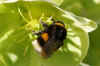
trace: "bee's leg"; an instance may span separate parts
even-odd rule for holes
[[[41,31],[37,32],[33,31],[32,30],[32,34],[35,35],[39,35],[43,32]]]
[[[44,26],[42,27],[47,28],[48,26],[46,23],[41,20],[40,19],[40,23]]]
[[[47,29],[48,25],[46,23],[42,22],[41,23],[45,29],[46,27]]]
[[[51,21],[52,19],[53,23],[54,25],[56,21],[52,18]]]

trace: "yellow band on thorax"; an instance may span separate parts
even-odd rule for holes
[[[60,23],[56,22],[58,23],[54,23],[59,26],[64,27],[64,25]]]

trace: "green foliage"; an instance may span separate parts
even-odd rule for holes
[[[87,57],[86,58],[84,61],[86,63],[91,65],[89,66],[100,66],[100,60],[99,59],[100,55],[99,51],[100,49],[99,48],[100,44],[99,46],[100,42],[99,38],[100,40],[100,34],[99,36],[100,32],[100,13],[99,15],[100,9],[100,0],[73,0],[75,1],[71,0],[64,0],[60,6],[58,6],[62,8],[62,9],[70,11],[80,16],[86,17],[95,21],[98,25],[98,29],[95,31],[91,33],[89,33],[90,39],[90,46]]]
[[[89,41],[88,32],[90,32],[96,29],[97,25],[93,21],[86,18],[77,16],[69,12],[65,11],[61,9],[57,6],[48,2],[42,1],[19,1],[15,2],[6,2],[0,3],[0,66],[37,66],[75,66],[79,65],[80,62],[84,59],[87,54],[88,49],[89,45]],[[40,19],[42,18],[46,20],[46,21],[48,24],[47,19],[52,16],[52,17],[57,20],[61,20],[65,23],[66,27],[67,32],[68,30],[68,34],[67,38],[64,43],[64,46],[48,59],[45,59],[40,56],[39,55],[39,54],[35,52],[33,47],[32,45],[32,41],[33,41],[37,38],[33,38],[36,36],[34,35],[32,35],[32,30],[33,30],[37,31],[42,29],[42,27],[40,23]],[[59,2],[55,0],[55,4],[57,2]],[[62,3],[60,3],[56,5],[60,5]],[[53,0],[52,2],[54,2]]]

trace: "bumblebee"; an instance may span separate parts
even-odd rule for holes
[[[43,24],[44,30],[41,31],[37,33],[33,33],[35,34],[39,37],[31,43],[33,44],[33,45],[35,49],[39,54],[40,52],[40,55],[46,58],[50,57],[53,53],[57,51],[62,45],[63,47],[64,42],[63,44],[64,39],[66,39],[67,31],[66,31],[64,23],[61,21],[54,21],[53,19],[53,23],[50,25],[45,24],[47,23],[41,22],[42,26]]]

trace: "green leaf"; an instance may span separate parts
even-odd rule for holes
[[[86,32],[90,32],[96,29],[97,27],[96,23],[93,21],[84,17],[80,17],[73,14],[69,12],[64,12],[67,14],[63,15],[63,16],[73,20],[75,22],[73,24],[81,28],[82,30],[83,28]],[[67,15],[67,16],[66,17],[66,15]]]
[[[63,2],[60,6],[61,8],[72,12],[78,15],[86,17],[93,20],[99,25],[100,25],[100,15],[99,16],[100,8],[100,1],[98,0],[80,0],[82,1],[78,0],[73,0],[75,1],[71,0],[63,0]],[[86,58],[84,61],[92,66],[100,66],[100,62],[99,60],[100,54],[99,52],[100,48],[99,50],[100,39],[99,41],[100,37],[99,39],[100,35],[100,26],[99,26],[97,30],[89,34],[90,36],[90,46],[87,57]]]
[[[88,19],[82,17],[76,16],[69,12],[63,10],[52,4],[48,2],[42,1],[17,1],[19,2],[5,3],[0,4],[0,65],[3,66],[40,66],[76,66],[83,60],[86,55],[88,50],[89,40],[88,36],[88,32],[90,32],[96,29],[96,24],[92,21]],[[64,43],[64,46],[55,53],[49,59],[45,59],[40,56],[39,55],[39,54],[35,52],[33,47],[32,45],[32,41],[36,40],[32,38],[36,36],[33,35],[32,37],[32,30],[41,30],[41,26],[39,21],[41,17],[44,17],[45,19],[52,16],[54,19],[59,20],[60,20],[64,22],[66,26],[66,30],[68,31],[68,35],[67,38]],[[29,37],[30,35],[31,37],[31,38]],[[86,23],[83,23],[84,22]]]
[[[98,47],[100,47],[99,43],[100,45],[100,39],[99,41],[100,37],[100,34],[99,36],[100,32],[100,26],[99,24],[97,30],[93,31],[95,32],[90,33],[90,45],[91,43],[88,54],[84,60],[84,62],[92,66],[96,65],[94,66],[100,66],[100,59],[99,61],[100,53],[99,52],[100,48]]]

